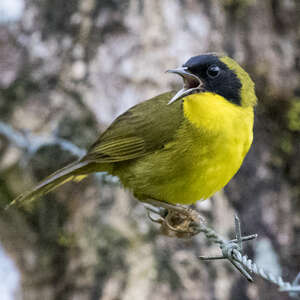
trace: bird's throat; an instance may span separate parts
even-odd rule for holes
[[[196,127],[207,132],[211,132],[213,134],[238,135],[239,128],[242,128],[242,134],[248,134],[252,132],[253,124],[253,108],[251,107],[243,108],[228,101],[223,97],[217,94],[209,92],[204,92],[202,93],[190,95],[184,98],[183,108],[185,117]]]

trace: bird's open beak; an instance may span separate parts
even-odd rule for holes
[[[174,97],[170,100],[168,104],[170,104],[184,97],[194,93],[196,92],[200,92],[201,91],[203,86],[203,82],[195,75],[189,72],[187,67],[179,67],[181,68],[167,70],[168,73],[174,73],[180,75],[183,79],[183,88],[176,93]]]

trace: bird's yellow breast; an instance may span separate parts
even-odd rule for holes
[[[151,198],[172,203],[190,204],[202,199],[206,199],[217,191],[224,187],[238,170],[252,142],[253,108],[245,108],[231,103],[218,95],[210,93],[194,94],[184,98],[183,105],[184,121],[175,134],[175,138],[161,149],[140,159],[133,163],[126,169],[126,173],[118,174],[122,179],[123,184],[132,189],[137,197],[141,200],[145,198]]]
[[[178,140],[184,140],[188,141],[189,154],[185,158],[185,164],[190,165],[190,171],[188,175],[191,188],[188,193],[192,196],[189,200],[182,199],[184,203],[194,202],[200,199],[206,199],[217,191],[224,187],[239,169],[251,145],[253,138],[253,107],[242,107],[234,104],[228,101],[219,95],[207,92],[205,93],[192,95],[186,98],[183,105],[184,114],[191,125],[189,129],[181,129],[178,133]]]

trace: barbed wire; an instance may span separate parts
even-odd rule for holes
[[[295,280],[291,283],[283,280],[282,276],[276,276],[260,267],[243,253],[242,246],[242,242],[257,238],[257,234],[244,237],[241,236],[240,223],[239,217],[235,216],[235,228],[236,238],[235,240],[227,241],[222,238],[212,229],[208,227],[202,222],[195,224],[195,227],[198,232],[203,232],[208,239],[212,242],[218,244],[222,252],[222,256],[208,257],[200,256],[199,259],[204,260],[226,259],[230,261],[249,281],[253,281],[251,273],[259,276],[272,283],[276,285],[280,288],[279,291],[284,292],[288,292],[290,297],[300,299],[300,272],[297,276]]]
[[[216,256],[199,256],[198,258],[203,261],[214,260],[227,259],[248,281],[253,282],[252,274],[259,276],[268,281],[278,286],[280,292],[288,292],[291,298],[300,299],[300,272],[292,283],[283,280],[282,276],[276,276],[260,267],[243,253],[243,242],[252,240],[257,238],[258,234],[254,234],[247,236],[241,236],[241,230],[240,219],[235,215],[235,239],[231,240],[227,240],[222,237],[213,229],[207,226],[197,211],[180,205],[173,205],[155,200],[151,199],[147,199],[145,205],[151,220],[178,233],[186,233],[192,235],[196,235],[200,233],[204,233],[207,239],[211,242],[218,245],[221,249],[222,255]],[[158,220],[151,217],[150,213],[153,213],[159,216]],[[177,220],[173,222],[175,220],[170,219],[169,215],[176,216]]]
[[[255,274],[276,285],[280,288],[279,290],[283,292],[289,292],[290,297],[300,299],[300,287],[299,283],[300,279],[300,272],[292,283],[284,281],[281,276],[276,276],[260,267],[245,255],[242,253],[242,249],[240,245],[243,242],[257,237],[257,235],[253,235],[246,237],[241,237],[240,232],[240,222],[239,218],[235,215],[235,230],[237,238],[235,240],[227,241],[222,238],[212,229],[208,227],[201,222],[195,224],[195,227],[198,232],[203,232],[208,239],[212,242],[218,244],[222,252],[222,256],[212,257],[206,257],[200,256],[199,259],[204,260],[227,259],[237,267],[240,272],[250,281],[254,280],[250,274],[251,273]],[[237,262],[238,268],[236,265]]]
[[[25,162],[27,162],[29,158],[33,157],[36,152],[43,147],[48,146],[55,145],[59,146],[62,150],[67,151],[74,156],[78,158],[82,157],[86,154],[86,150],[81,148],[77,146],[73,143],[65,139],[57,137],[54,135],[49,135],[45,136],[37,135],[27,132],[22,132],[15,129],[8,124],[0,121],[0,137],[2,136],[8,140],[14,145],[25,152]],[[94,175],[97,180],[112,184],[116,184],[120,182],[116,177],[108,174],[104,172],[99,172],[94,174]]]
[[[78,157],[83,156],[86,152],[85,150],[77,146],[71,142],[62,138],[57,137],[53,136],[45,136],[35,135],[31,133],[27,132],[21,132],[14,129],[9,125],[5,123],[0,121],[0,135],[2,135],[19,148],[25,150],[31,156],[35,154],[41,147],[49,145],[58,145],[64,150],[68,151],[74,155]]]

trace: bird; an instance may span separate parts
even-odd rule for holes
[[[233,59],[224,54],[207,53],[189,58],[181,67],[166,71],[178,75],[183,79],[183,87],[178,91],[169,91],[133,106],[115,119],[90,147],[83,157],[50,175],[30,190],[18,196],[9,205],[30,202],[46,194],[69,181],[78,181],[95,172],[105,172],[118,177],[123,186],[131,191],[138,200],[146,202],[148,198],[172,205],[189,205],[208,198],[221,189],[228,183],[240,168],[253,140],[254,108],[257,102],[254,83],[247,72]]]

